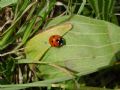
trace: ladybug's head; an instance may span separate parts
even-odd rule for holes
[[[64,38],[60,38],[60,39],[56,41],[60,44],[58,45],[61,46],[65,45],[65,39]]]

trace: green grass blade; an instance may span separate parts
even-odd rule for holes
[[[17,4],[20,4],[20,6],[18,6],[18,8],[15,8],[19,10],[16,10],[16,16],[14,18],[15,21],[19,16],[20,18],[20,16],[26,8],[30,2],[28,1],[30,0],[22,0],[24,1],[21,0],[17,2],[19,3]],[[19,7],[21,9],[18,9]]]
[[[37,35],[30,40],[26,46],[25,51],[27,59],[34,61],[36,61],[40,60],[44,62],[47,62],[60,65],[61,66],[65,67],[74,72],[78,72],[80,76],[83,75],[85,75],[96,71],[100,69],[110,65],[111,62],[115,62],[114,55],[119,51],[120,47],[120,41],[118,37],[120,36],[120,28],[117,26],[113,24],[103,21],[91,19],[86,17],[74,15],[69,21],[73,26],[72,30],[68,30],[68,31],[63,37],[66,41],[66,45],[62,46],[64,47],[57,48],[53,47],[49,48],[50,46],[49,41],[48,43],[49,38],[51,35],[50,33],[55,34],[59,34],[61,32],[58,32],[59,30],[67,30],[68,25],[65,29],[65,26],[64,29],[59,26],[58,25],[59,29],[54,27],[53,31],[54,30],[56,30],[57,32],[56,32],[52,33],[52,29],[46,31]],[[65,75],[59,71],[47,65],[41,65],[37,68],[41,69],[39,70],[46,75],[48,75],[45,79],[59,77],[64,77]],[[60,20],[66,20],[67,16],[65,17],[59,17],[55,19],[52,21],[50,22],[54,25],[60,22],[62,21]]]
[[[81,14],[81,13],[83,10],[86,3],[86,0],[83,0],[83,1],[79,9],[77,14]]]
[[[32,30],[33,30],[33,27],[35,23],[37,16],[33,17],[33,18],[30,22],[25,31],[24,34],[22,41],[23,44],[26,42],[30,35]]]
[[[37,3],[38,2],[34,2],[29,5],[27,7],[22,13],[12,24],[2,35],[2,38],[0,38],[0,48],[1,50],[8,46],[11,42],[11,40],[9,43],[9,39],[10,41],[12,37],[11,37],[15,29],[15,27],[14,27],[16,24],[22,17],[31,7]],[[12,41],[13,41],[13,40],[12,39]]]
[[[95,13],[97,18],[100,18],[100,12],[99,14],[100,10],[99,12],[98,0],[88,0]]]
[[[9,31],[9,29],[11,29],[22,17],[33,5],[36,5],[34,4],[38,2],[34,2],[29,5],[27,7],[22,13],[12,24],[2,35],[6,34],[5,33]]]
[[[15,39],[14,37],[11,37],[13,33],[13,31],[16,29],[12,28],[0,39],[0,50],[2,50],[6,47],[14,41],[12,40],[16,40]]]
[[[37,26],[32,33],[32,35],[38,31],[39,29],[39,28],[45,20],[49,14],[52,10],[56,2],[56,0],[54,0],[51,2],[45,2],[45,0],[41,2],[43,3],[39,4],[41,5],[39,8],[41,8],[36,12],[38,12],[38,16],[42,17],[41,18],[39,22],[38,21]],[[42,6],[44,5],[44,9],[43,7],[40,7]]]
[[[114,6],[115,2],[115,0],[88,0],[91,6],[95,12],[97,18],[100,19],[108,21],[110,21],[112,16]]]

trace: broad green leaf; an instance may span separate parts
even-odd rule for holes
[[[64,72],[63,68],[65,68],[72,72],[76,73],[76,75],[80,76],[88,74],[99,70],[100,69],[110,65],[110,63],[115,62],[115,54],[119,52],[120,46],[120,38],[119,40],[120,34],[120,28],[117,26],[111,23],[105,22],[105,21],[88,18],[89,17],[79,16],[76,15],[72,17],[66,22],[70,23],[72,24],[64,24],[63,24],[59,26],[59,25],[37,35],[30,40],[26,46],[25,52],[26,50],[26,55],[27,59],[33,61],[34,63],[34,60],[49,63],[55,65],[61,66],[61,70],[51,65],[46,65],[48,64],[43,65],[40,64],[38,68],[41,70],[41,75],[45,77],[43,78],[70,78],[72,76]],[[66,45],[63,46],[59,48],[53,47],[50,48],[50,44],[48,42],[49,37],[53,34],[58,34],[63,35],[63,37],[66,41]],[[48,26],[46,27],[50,27],[66,20],[69,16],[65,16],[63,17],[59,17],[50,22]],[[73,26],[72,30],[69,29],[71,29],[71,25]]]

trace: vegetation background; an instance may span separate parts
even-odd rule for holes
[[[24,48],[29,39],[33,37],[37,34],[42,32],[48,23],[52,20],[57,17],[60,17],[68,15],[71,16],[76,14],[77,15],[81,15],[96,19],[103,20],[116,24],[118,27],[120,24],[120,0],[0,0],[0,89],[7,90],[17,90],[15,89],[32,90],[36,89],[39,90],[78,90],[76,89],[85,90],[106,90],[109,88],[108,90],[113,89],[119,89],[120,87],[120,73],[119,56],[115,57],[118,59],[118,63],[116,64],[101,70],[95,72],[90,74],[85,75],[81,77],[76,77],[76,81],[72,80],[64,81],[60,83],[51,84],[49,80],[43,83],[40,82],[36,83],[34,82],[38,81],[42,81],[42,77],[39,77],[34,71],[30,70],[29,65],[24,63],[20,64],[16,63],[17,61],[18,60],[24,58],[25,56]],[[20,84],[17,86],[13,84],[15,84]]]

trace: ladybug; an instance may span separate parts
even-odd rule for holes
[[[52,35],[51,37],[50,35],[49,42],[52,47],[60,47],[64,45],[65,44],[65,40],[61,37],[63,36],[57,35]]]

